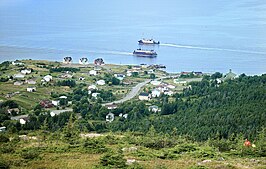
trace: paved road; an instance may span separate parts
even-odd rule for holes
[[[135,87],[134,86],[131,90],[123,99],[108,103],[102,104],[103,106],[107,105],[116,104],[122,103],[129,100],[133,98],[139,93],[140,89],[151,81],[150,79],[147,80],[141,83],[138,83]]]

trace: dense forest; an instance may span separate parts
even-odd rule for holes
[[[139,106],[136,104],[130,108],[130,104],[126,104],[115,110],[116,114],[123,112],[129,112],[129,118],[125,120],[118,120],[109,125],[110,129],[114,131],[134,131],[147,132],[150,127],[153,126],[157,132],[168,133],[172,133],[174,129],[176,133],[182,135],[187,135],[199,141],[214,137],[227,138],[232,135],[241,133],[248,138],[254,138],[266,123],[266,75],[258,76],[247,76],[243,74],[239,78],[218,84],[216,80],[206,80],[206,78],[200,82],[192,82],[190,88],[185,89],[183,93],[175,95],[175,100],[171,101],[166,97],[160,99],[164,101],[161,104],[163,110],[159,113],[142,113],[146,112],[144,106]],[[134,109],[139,111],[131,111]]]

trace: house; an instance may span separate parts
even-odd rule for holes
[[[20,74],[15,74],[13,77],[13,78],[18,79],[24,78],[26,76],[24,74],[18,73]]]
[[[100,80],[95,83],[98,85],[102,85],[100,86],[105,85],[105,81],[104,80]]]
[[[68,73],[63,73],[65,74],[60,75],[60,79],[61,78],[69,79],[73,77],[74,76]]]
[[[193,72],[194,75],[199,76],[203,76],[203,72]]]
[[[4,126],[2,127],[0,127],[0,132],[5,132],[6,131],[6,127]]]
[[[226,74],[224,78],[224,80],[232,80],[236,78],[237,76],[237,74],[233,73],[231,69],[230,68],[229,73]]]
[[[128,76],[132,76],[132,71],[128,70],[126,74]]]
[[[154,73],[154,71],[155,70],[151,69],[147,71],[149,75],[150,74]]]
[[[111,105],[106,105],[107,109],[110,110],[116,109],[118,106],[115,104],[109,104]]]
[[[36,92],[36,87],[27,87],[27,92]]]
[[[129,114],[125,114],[121,117],[125,117],[123,118],[127,119],[128,115]]]
[[[13,61],[12,64],[12,65],[16,66],[20,66],[25,65],[21,62],[17,61]]]
[[[152,97],[159,97],[161,93],[161,91],[157,89],[152,90],[152,94],[151,92]]]
[[[159,111],[159,110],[158,106],[154,105],[153,106],[149,106],[148,110],[155,113]]]
[[[49,82],[53,80],[51,79],[54,78],[50,75],[45,75],[47,76],[43,77],[43,79],[45,82]]]
[[[44,108],[49,108],[53,107],[52,101],[48,100],[42,100],[41,102],[40,100],[40,105]]]
[[[115,77],[121,81],[125,78],[125,75],[123,74],[114,74]]]
[[[97,96],[101,93],[92,93],[92,97],[97,98]]]
[[[30,74],[32,72],[31,69],[25,69],[20,71],[22,72],[20,73],[27,75],[25,74]]]
[[[66,57],[63,59],[63,63],[66,64],[71,64],[72,62],[72,57]]]
[[[97,85],[90,85],[88,88],[88,94],[90,94],[94,91],[98,89],[96,86]]]
[[[139,94],[139,100],[150,100],[151,99],[151,95],[149,93],[143,92]]]
[[[90,70],[89,73],[89,75],[94,76],[98,75],[97,74],[97,71],[95,70]]]
[[[111,122],[114,121],[114,114],[112,113],[108,113],[106,116],[106,120],[107,122]]]
[[[21,86],[23,83],[22,81],[17,81],[13,83],[15,84],[13,85],[17,86]]]
[[[147,68],[148,66],[149,65],[143,63],[139,65],[143,68]]]
[[[26,79],[26,83],[33,85],[37,83],[35,80],[31,79],[27,80]]]
[[[59,100],[56,101],[52,100],[52,104],[55,106],[59,106],[60,102]]]
[[[7,113],[11,115],[18,114],[19,114],[20,110],[19,108],[11,108],[13,109],[9,109],[8,108]]]
[[[67,96],[61,96],[58,98],[63,99],[67,99]]]
[[[81,81],[85,80],[85,78],[83,77],[79,77],[80,82]]]
[[[25,125],[28,121],[29,123],[29,117],[24,117],[19,119],[20,124]]]
[[[164,94],[170,96],[171,96],[175,93],[174,92],[170,90],[166,90],[165,92],[164,90]]]

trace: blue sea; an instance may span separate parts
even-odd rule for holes
[[[226,72],[231,68],[235,73],[258,74],[266,73],[266,0],[260,0],[198,0],[125,0],[0,0],[0,61],[22,59],[33,59],[62,61],[63,57],[70,56],[77,62],[82,57],[88,57],[91,63],[95,58],[102,57],[106,63],[125,64],[165,64],[168,72],[192,71],[215,72],[215,71]],[[133,56],[131,52],[140,47],[144,49],[154,49],[159,55],[155,58],[146,58]],[[160,41],[162,45],[148,46],[139,46],[137,42],[142,38],[152,38]]]

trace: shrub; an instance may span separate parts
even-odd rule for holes
[[[9,142],[9,138],[5,135],[4,134],[0,134],[0,143],[4,143]]]
[[[5,161],[4,159],[0,158],[0,169],[9,169],[10,167],[10,166],[9,162]]]
[[[20,154],[22,158],[31,160],[39,157],[40,153],[37,149],[29,148],[27,149],[23,149],[20,153]]]
[[[105,166],[113,168],[126,168],[126,160],[124,158],[122,151],[115,152],[111,151],[109,152],[103,156],[100,160],[100,164],[103,166]]]

